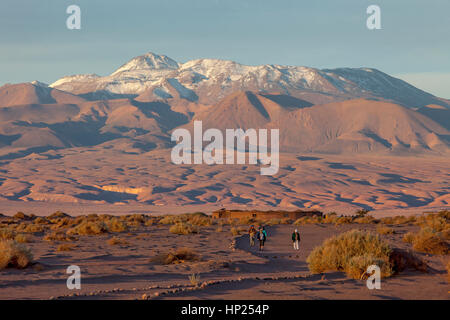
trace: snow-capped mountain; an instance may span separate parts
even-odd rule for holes
[[[101,77],[97,75],[75,75],[62,78],[51,84],[50,87],[96,99],[118,95],[137,96],[142,94],[141,100],[180,98],[204,104],[213,104],[232,93],[238,91],[251,91],[265,93],[275,92],[294,96],[315,104],[354,98],[375,98],[392,101],[413,108],[433,104],[448,106],[447,102],[375,69],[363,68],[318,69],[309,67],[272,65],[246,66],[232,61],[212,59],[201,59],[180,63],[166,56],[148,53],[132,59],[108,76]]]

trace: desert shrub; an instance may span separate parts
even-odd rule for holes
[[[0,240],[10,240],[14,239],[14,238],[16,234],[14,230],[10,228],[1,228],[0,231]]]
[[[50,221],[43,217],[38,217],[32,222],[35,224],[46,224],[44,225],[50,224]]]
[[[362,224],[374,224],[379,222],[380,221],[374,218],[374,217],[370,215],[368,215],[361,217],[357,217],[353,219],[353,223]]]
[[[376,230],[378,234],[385,235],[390,234],[394,234],[395,232],[396,231],[392,228],[385,226],[379,225],[381,226],[378,226]]]
[[[222,232],[223,231],[223,227],[224,226],[220,225],[216,228],[216,232]]]
[[[104,222],[96,221],[84,221],[80,224],[75,226],[67,231],[68,236],[69,235],[99,235],[107,233],[108,231],[106,224]]]
[[[151,259],[151,262],[158,264],[162,264],[166,265],[171,264],[177,264],[186,262],[190,262],[199,261],[200,259],[199,255],[191,249],[187,248],[181,248],[174,251],[170,251],[166,253],[159,254]]]
[[[371,265],[375,265],[379,266],[381,270],[385,269],[385,276],[389,276],[391,271],[387,261],[375,257],[371,255],[363,255],[361,256],[354,256],[350,258],[347,265],[345,269],[345,273],[346,273],[348,277],[355,279],[362,279],[367,278],[367,268]]]
[[[415,236],[414,234],[415,233],[409,232],[405,234],[402,239],[403,242],[410,243],[412,244],[414,240]]]
[[[62,244],[57,247],[56,251],[60,252],[73,251],[75,247],[74,245],[68,244]]]
[[[272,218],[272,219],[265,221],[264,224],[267,225],[271,226],[272,225],[286,224],[290,224],[292,221],[290,219],[286,218]]]
[[[322,222],[321,219],[321,217],[315,216],[305,216],[298,219],[294,222],[294,225],[298,225],[313,224],[317,224]]]
[[[445,230],[450,228],[450,224],[447,219],[437,214],[428,214],[430,215],[422,216],[418,217],[417,222],[417,224],[423,228],[428,228],[435,232],[441,232]]]
[[[168,225],[175,224],[183,222],[186,222],[187,220],[186,218],[180,215],[167,215],[160,219],[159,223],[162,224]]]
[[[442,238],[439,234],[428,228],[419,230],[421,231],[415,235],[412,241],[413,249],[417,251],[432,254],[445,255],[449,253],[449,243]]]
[[[108,244],[111,245],[128,245],[129,243],[125,240],[121,239],[117,237],[112,237],[112,238],[108,240]]]
[[[24,234],[17,234],[14,238],[15,241],[19,243],[27,243],[31,242],[31,238],[28,235]]]
[[[308,265],[312,273],[321,273],[327,271],[345,271],[349,276],[360,279],[362,275],[357,276],[358,270],[366,270],[369,265],[377,263],[381,269],[381,273],[383,277],[387,277],[393,274],[389,261],[389,256],[392,249],[376,235],[369,233],[356,230],[352,230],[326,240],[322,245],[315,248],[307,258]]]
[[[63,218],[68,218],[71,216],[61,211],[57,211],[47,217],[48,219]]]
[[[52,230],[64,229],[76,225],[76,221],[73,219],[68,217],[64,217],[62,218],[55,218],[50,220],[53,224],[51,227]]]
[[[353,222],[353,217],[349,216],[340,216],[342,217],[338,217],[335,223],[335,225],[350,224]]]
[[[43,240],[48,241],[77,241],[78,239],[76,237],[68,235],[64,232],[60,231],[54,231],[44,236]]]
[[[198,233],[198,228],[188,223],[187,223],[179,222],[181,223],[177,223],[170,227],[169,232],[173,233],[174,234],[185,235],[194,233]]]
[[[197,215],[193,215],[193,216],[188,218],[188,222],[192,224],[192,225],[201,226],[208,226],[212,225],[212,218],[208,216]]]
[[[27,233],[35,233],[44,232],[46,229],[46,227],[42,225],[38,224],[29,224],[21,223],[16,230],[19,231]]]
[[[139,224],[141,224],[145,223],[146,217],[145,215],[141,214],[134,214],[130,215],[127,215],[127,219],[130,223],[132,221],[139,222]]]
[[[123,232],[128,231],[128,228],[126,224],[122,221],[116,218],[113,218],[105,223],[109,231],[114,232]]]
[[[12,217],[19,220],[27,220],[31,219],[31,217],[27,215],[22,212],[18,211],[20,212],[18,212]]]
[[[443,210],[441,211],[440,211],[436,214],[440,217],[442,217],[446,219],[447,221],[450,220],[450,210]]]
[[[380,221],[382,224],[394,225],[398,225],[403,224],[413,223],[416,221],[416,217],[414,216],[407,217],[403,216],[396,216],[392,217],[389,217],[381,218]]]
[[[153,219],[147,219],[144,224],[146,226],[153,226],[151,225],[155,224],[155,220]]]
[[[361,209],[357,210],[355,214],[357,215],[355,216],[362,217],[363,217],[367,215],[370,211],[366,209]]]
[[[8,267],[17,268],[21,269],[26,267],[31,264],[33,257],[29,248],[24,245],[12,240],[2,240],[0,243],[0,270]]]
[[[189,276],[189,280],[190,282],[193,286],[197,287],[200,282],[200,275],[198,274],[192,274],[190,275]]]
[[[331,224],[335,224],[339,216],[334,212],[332,212],[324,215],[324,216],[321,220],[322,223]]]
[[[245,225],[249,225],[254,224],[256,223],[256,219],[252,217],[243,217],[239,219],[239,224]]]

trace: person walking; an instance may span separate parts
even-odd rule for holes
[[[250,246],[254,246],[255,242],[255,236],[257,232],[254,226],[252,224],[249,230],[249,234]]]
[[[299,250],[300,236],[300,232],[299,234],[298,229],[294,229],[296,230],[292,233],[292,238],[294,250]]]
[[[265,227],[260,227],[259,231],[257,235],[257,237],[259,241],[259,250],[262,251],[263,251],[264,245],[267,238],[267,233],[264,228]]]

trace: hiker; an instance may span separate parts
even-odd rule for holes
[[[296,230],[292,233],[292,238],[294,250],[299,250],[300,234],[298,231],[298,229],[294,229]]]
[[[267,237],[267,233],[264,228],[265,227],[261,227],[258,232],[257,237],[259,241],[259,250],[262,251],[263,251],[265,240],[266,242]]]
[[[254,239],[255,241],[255,234],[257,233],[255,228],[252,224],[249,230],[249,236],[250,242],[250,246],[254,246],[255,242]]]

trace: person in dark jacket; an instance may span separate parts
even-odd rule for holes
[[[264,227],[260,227],[260,228],[257,234],[257,238],[259,241],[259,250],[262,251],[263,251],[264,245],[267,238],[267,232],[266,232]]]
[[[294,250],[299,250],[300,236],[300,235],[297,229],[295,229],[295,230],[292,234],[292,238]]]

